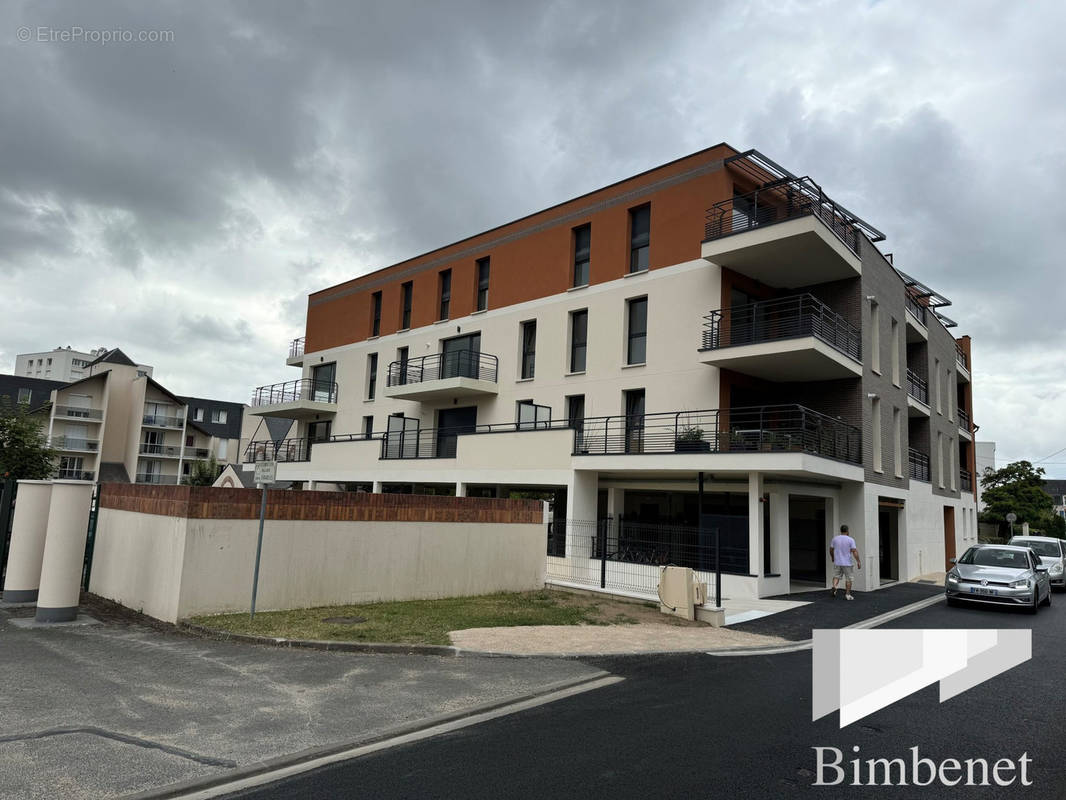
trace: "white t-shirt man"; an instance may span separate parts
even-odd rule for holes
[[[834,570],[831,593],[835,597],[839,582],[843,578],[845,582],[846,600],[852,600],[851,590],[853,581],[852,574],[853,567],[862,568],[859,560],[856,541],[849,535],[847,526],[842,524],[840,533],[832,539],[829,547],[830,555],[833,560]]]

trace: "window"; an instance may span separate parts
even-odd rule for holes
[[[228,453],[228,439],[223,439],[219,441],[217,449],[217,458],[221,460],[227,459]]]
[[[374,400],[376,395],[376,375],[378,363],[378,353],[370,353],[367,358],[367,392],[366,399],[370,400]]]
[[[900,408],[894,407],[893,412],[894,461],[895,475],[898,479],[903,477],[902,429],[901,416]]]
[[[194,435],[187,435],[185,441],[185,447],[193,447],[194,443]]]
[[[570,348],[569,373],[585,372],[586,368],[587,340],[588,310],[573,311],[570,316],[570,336],[571,344]]]
[[[588,448],[583,439],[583,423],[585,416],[585,395],[574,395],[566,397],[566,408],[567,422],[568,426],[576,431],[575,437],[575,453],[586,452]]]
[[[31,390],[26,388],[18,388],[17,403],[20,404],[27,404],[31,402]]]
[[[879,307],[876,301],[871,301],[870,321],[871,331],[871,368],[873,372],[880,374],[881,370],[880,336],[879,313]]]
[[[228,415],[226,410],[218,409],[211,411],[211,423],[226,424]]]
[[[402,285],[401,328],[403,330],[409,329],[411,324],[411,316],[413,296],[413,282],[407,282]]]
[[[46,365],[50,367],[52,364],[52,358],[47,358],[46,363]]]
[[[629,272],[633,273],[647,270],[649,266],[650,220],[650,205],[645,205],[638,208],[631,209],[629,213],[630,221],[630,259]]]
[[[363,416],[363,432],[366,439],[372,438],[373,428],[373,415]]]
[[[900,329],[897,319],[891,318],[891,345],[892,349],[891,358],[892,382],[897,387],[901,387],[900,362],[900,352],[902,345],[899,338],[900,334]]]
[[[440,298],[439,305],[439,320],[445,320],[449,318],[451,291],[451,283],[452,271],[449,269],[441,272],[439,282],[439,294]]]
[[[194,411],[194,421],[201,422],[204,420],[204,408],[196,408]]]
[[[336,377],[336,362],[313,366],[311,373],[311,399],[317,402],[333,403],[337,400]]]
[[[477,260],[476,264],[477,270],[477,286],[476,309],[479,311],[487,310],[490,274],[490,257],[485,257]]]
[[[534,377],[535,369],[536,327],[536,320],[521,322],[522,336],[521,373],[521,379],[530,379]]]
[[[572,287],[588,286],[590,277],[590,261],[591,225],[587,224],[573,229],[574,256],[573,261],[573,278]]]
[[[191,471],[191,464],[187,461],[183,463],[183,467],[182,471],[183,475],[188,476]]]
[[[380,328],[382,305],[382,291],[372,293],[372,329],[371,336],[376,336],[380,335]]]
[[[406,385],[408,372],[409,351],[409,347],[401,347],[397,349],[397,371],[395,375],[391,376],[391,380],[395,381],[395,385]]]
[[[331,435],[331,421],[318,421],[309,423],[307,429],[307,438],[310,443],[323,442],[329,442]]]
[[[628,301],[626,363],[630,365],[642,364],[646,362],[647,348],[647,297],[632,299]]]
[[[939,432],[937,434],[937,460],[938,482],[939,488],[943,489],[945,485],[944,482],[945,467],[944,462],[944,451],[943,434]]]
[[[872,438],[873,470],[879,473],[883,471],[882,447],[881,412],[880,399],[876,397],[872,399]]]
[[[517,429],[525,430],[550,427],[551,421],[551,406],[538,405],[532,400],[523,400],[516,403],[516,413]]]
[[[939,359],[934,359],[934,365],[933,380],[935,384],[936,406],[937,413],[942,413],[942,384],[940,374],[940,363]]]

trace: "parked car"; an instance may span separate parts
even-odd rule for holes
[[[1020,606],[1035,614],[1040,604],[1051,605],[1051,592],[1048,569],[1042,565],[1040,559],[1031,548],[1011,545],[977,545],[969,548],[947,573],[945,584],[947,605],[957,605],[960,601]]]
[[[1007,544],[1031,548],[1035,552],[1044,566],[1048,567],[1050,584],[1053,588],[1066,589],[1066,541],[1051,537],[1033,536],[1015,536]]]

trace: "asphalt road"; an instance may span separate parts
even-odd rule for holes
[[[841,730],[836,713],[811,723],[811,651],[763,656],[724,658],[703,655],[596,660],[586,662],[626,678],[613,686],[417,743],[348,761],[237,795],[242,798],[590,798],[733,798],[846,797],[867,798],[978,797],[1066,797],[1066,684],[1062,669],[1066,648],[1066,595],[1056,594],[1054,607],[1031,617],[1012,610],[933,607],[889,624],[889,628],[1033,628],[1033,659],[941,705],[935,684]],[[1003,788],[815,787],[815,746],[836,746],[850,759],[856,744],[863,758],[909,757],[911,746],[938,763],[947,758],[1031,758],[1032,786]]]

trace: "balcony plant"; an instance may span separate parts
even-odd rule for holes
[[[711,449],[710,442],[704,440],[704,429],[694,426],[687,426],[678,432],[675,438],[675,452],[710,452]]]

